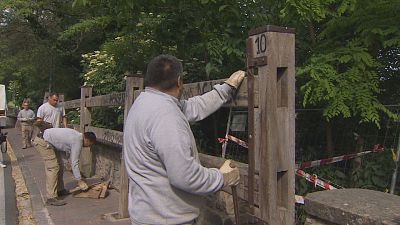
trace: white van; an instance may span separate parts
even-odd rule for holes
[[[6,112],[7,108],[6,93],[5,85],[0,85],[0,127],[4,128],[5,126],[6,128],[7,122]]]

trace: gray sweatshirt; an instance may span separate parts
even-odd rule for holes
[[[223,185],[223,177],[217,168],[205,168],[200,163],[195,141],[189,122],[199,121],[214,112],[231,98],[231,89],[228,84],[215,85],[213,90],[203,95],[180,101],[174,97],[151,88],[147,88],[139,95],[129,112],[124,131],[124,143],[123,147],[126,166],[129,178],[129,188],[128,207],[132,224],[145,224],[160,225],[189,223],[199,216],[199,208],[202,201],[200,196],[215,192],[221,189]]]
[[[64,151],[70,153],[70,158],[72,170],[74,176],[78,181],[81,177],[79,166],[79,158],[83,143],[83,135],[79,132],[69,128],[51,128],[45,130],[43,135],[43,139],[51,144],[59,151]]]
[[[32,122],[35,118],[35,113],[30,109],[27,110],[23,109],[21,110],[20,110],[17,116],[17,120],[21,121],[22,122]]]

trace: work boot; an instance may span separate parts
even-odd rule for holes
[[[62,206],[66,204],[66,202],[57,198],[49,198],[48,200],[47,198],[46,205],[51,206]]]

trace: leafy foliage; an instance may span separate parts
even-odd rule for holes
[[[362,122],[372,122],[379,126],[380,115],[379,114],[379,109],[394,117],[394,114],[390,113],[378,100],[377,95],[379,92],[379,81],[377,73],[373,70],[378,64],[365,49],[350,42],[349,45],[342,48],[337,49],[333,52],[320,55],[316,55],[311,58],[309,64],[303,68],[298,69],[298,76],[308,76],[312,79],[300,89],[304,92],[303,105],[309,104],[316,105],[322,103],[325,107],[323,114],[328,119],[339,116],[346,118],[353,116],[360,116]]]
[[[234,70],[245,69],[245,43],[249,29],[268,24],[292,27],[296,28],[296,101],[297,108],[312,107],[321,108],[324,119],[333,123],[350,117],[357,123],[372,123],[378,127],[383,117],[397,118],[383,104],[398,104],[400,97],[398,90],[400,65],[400,1],[396,0],[284,0],[240,0],[236,1],[220,0],[157,0],[153,1],[109,0],[77,0],[71,1],[49,0],[1,0],[0,8],[0,82],[15,87],[15,105],[25,97],[29,97],[38,105],[45,91],[51,90],[65,93],[67,100],[79,98],[79,87],[83,84],[92,85],[96,95],[124,91],[124,73],[146,70],[146,63],[154,56],[165,53],[175,55],[181,60],[188,75],[184,77],[185,82],[191,82],[228,77]],[[377,185],[386,182],[390,163],[379,155],[378,160],[366,160],[354,174],[353,180],[349,180],[349,171],[342,171],[331,167],[313,171],[344,186],[349,185],[384,190]],[[122,130],[122,108],[109,108],[92,110],[92,125]],[[213,125],[213,132],[200,125],[194,128],[198,134],[212,133],[217,134],[220,130],[220,117],[209,121]],[[308,184],[301,180],[295,185],[299,195],[310,191]],[[302,158],[317,159],[320,152],[307,145],[301,147],[312,152]],[[214,143],[206,139],[207,135],[199,136],[199,148],[204,149]],[[312,131],[316,122],[314,117],[309,119],[308,130]],[[78,119],[75,110],[68,113],[71,119]]]

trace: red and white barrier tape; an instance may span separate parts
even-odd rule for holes
[[[314,167],[321,166],[334,163],[351,159],[359,157],[370,153],[379,152],[383,152],[384,150],[379,144],[375,144],[372,150],[365,151],[363,152],[350,154],[334,157],[318,160],[306,162],[304,162],[300,164],[296,164],[296,169],[301,169]]]
[[[365,151],[363,152],[350,154],[334,157],[319,160],[304,162],[300,164],[296,164],[295,168],[298,169],[302,169],[314,167],[321,166],[334,163],[351,159],[363,156],[371,153],[382,152],[384,151],[383,146],[382,148],[379,144],[375,144],[372,150]],[[218,138],[219,143],[225,143],[229,140],[230,140],[241,146],[245,148],[249,148],[246,142],[241,140],[240,139],[230,135],[226,135],[226,137],[224,138]],[[225,153],[222,154],[225,155]]]
[[[227,141],[230,140],[241,146],[245,148],[248,148],[248,146],[246,142],[241,140],[240,139],[230,135],[226,135],[225,138],[218,138],[219,143],[222,143]]]
[[[327,182],[322,180],[318,179],[316,175],[311,175],[307,173],[300,169],[297,169],[296,174],[296,175],[304,178],[308,181],[312,183],[316,186],[318,186],[324,188],[326,190],[331,190],[338,189],[334,187]]]

